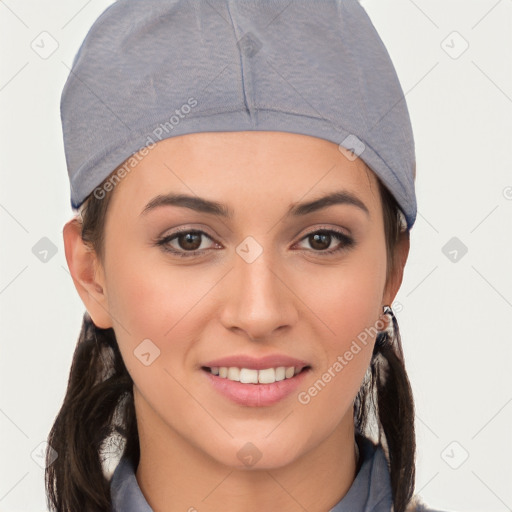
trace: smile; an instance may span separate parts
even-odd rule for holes
[[[309,366],[301,367],[285,367],[267,368],[259,370],[234,367],[202,367],[202,372],[208,379],[212,388],[222,396],[239,405],[250,407],[272,406],[290,395],[299,387],[311,370]]]
[[[288,367],[281,366],[274,368],[269,368],[257,370],[256,369],[232,367],[202,367],[213,374],[226,379],[247,384],[270,384],[279,381],[292,378],[299,373],[306,367],[296,367],[292,366]]]

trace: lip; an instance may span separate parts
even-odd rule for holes
[[[215,390],[237,404],[250,407],[263,407],[273,405],[292,394],[304,381],[307,375],[312,371],[310,367],[303,370],[292,378],[286,379],[269,384],[260,384],[242,383],[223,378],[213,374],[209,370],[201,369],[201,370]],[[228,359],[232,362],[232,357]],[[230,366],[238,366],[233,364]],[[264,367],[258,369],[264,369]]]
[[[274,354],[258,358],[246,355],[237,355],[221,358],[206,362],[202,365],[210,368],[215,367],[234,367],[252,369],[258,370],[270,368],[285,367],[289,367],[293,366],[302,369],[307,366],[311,366],[308,362],[284,355],[280,354]]]

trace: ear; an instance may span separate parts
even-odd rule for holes
[[[112,322],[108,309],[103,268],[94,250],[85,244],[81,236],[82,227],[80,221],[76,218],[74,218],[66,223],[63,230],[63,236],[67,263],[75,286],[94,324],[100,328],[107,328],[112,327]]]
[[[410,239],[408,231],[404,231],[399,234],[399,239],[395,248],[396,264],[394,270],[390,275],[385,287],[383,298],[383,305],[391,305],[393,302],[402,282],[404,269],[408,257],[410,246]]]

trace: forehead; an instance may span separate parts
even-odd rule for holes
[[[312,136],[285,132],[248,131],[244,132],[206,132],[189,134],[165,139],[154,145],[125,176],[115,188],[111,203],[141,210],[148,199],[160,194],[176,191],[224,201],[238,201],[241,207],[257,199],[278,204],[315,196],[336,189],[342,188],[363,198],[370,209],[373,203],[379,203],[377,191],[377,178],[360,158],[355,159],[345,150],[332,142]]]

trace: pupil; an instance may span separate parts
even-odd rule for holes
[[[318,233],[313,235],[313,241],[312,246],[318,249],[323,249],[327,248],[330,244],[330,239],[331,235],[330,234],[322,233]],[[320,247],[316,246],[319,239],[320,241]],[[324,242],[324,246],[322,246],[322,238]],[[325,241],[327,238],[327,242],[325,246]]]
[[[183,249],[190,249],[194,250],[198,248],[200,245],[200,234],[198,233],[188,233],[186,234],[181,236],[180,239],[185,239],[185,245],[181,244]],[[196,239],[194,244],[194,238]],[[192,246],[189,245],[191,244]]]

